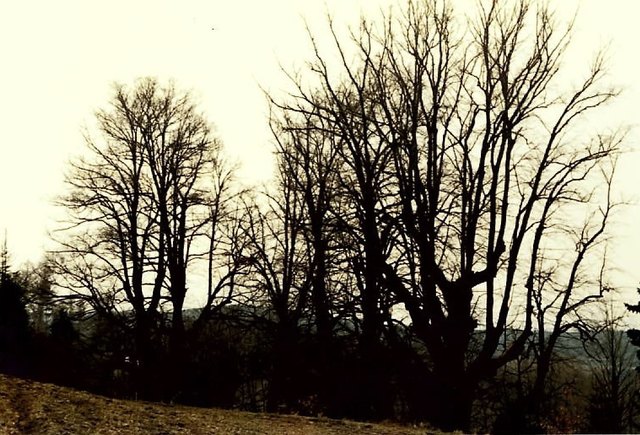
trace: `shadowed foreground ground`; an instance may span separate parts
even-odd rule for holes
[[[295,416],[251,413],[226,410],[174,406],[137,401],[116,400],[49,384],[44,384],[0,375],[0,434],[201,434],[359,434],[425,434],[425,429]]]

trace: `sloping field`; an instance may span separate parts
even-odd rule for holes
[[[370,424],[320,418],[309,418],[297,416],[253,413],[215,409],[209,409],[167,405],[137,401],[116,400],[50,384],[46,384],[0,375],[0,434],[159,434],[339,434],[343,435],[354,434],[425,434],[425,429],[388,425]]]

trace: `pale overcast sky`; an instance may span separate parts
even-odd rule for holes
[[[60,0],[0,1],[0,229],[8,231],[9,247],[15,263],[39,260],[46,244],[47,231],[55,226],[55,212],[50,202],[63,191],[63,175],[69,158],[83,150],[81,127],[91,122],[93,111],[107,104],[113,80],[129,83],[142,76],[153,75],[162,80],[175,79],[179,87],[193,89],[230,154],[242,161],[242,175],[249,180],[267,179],[271,171],[270,148],[265,99],[260,88],[282,89],[286,82],[278,64],[301,67],[310,54],[302,16],[321,35],[328,9],[340,24],[357,22],[360,11],[372,12],[387,0],[223,0],[118,0],[114,1]],[[640,2],[633,0],[565,0],[551,3],[568,17],[579,6],[573,49],[567,68],[583,72],[597,47],[610,43],[610,81],[626,91],[608,110],[604,121],[609,125],[640,125],[640,80],[638,55]],[[640,280],[640,208],[632,205],[619,215],[615,233],[618,241],[611,251],[613,264],[619,268],[615,280],[630,292]],[[623,159],[619,169],[618,187],[629,199],[640,199],[640,159],[636,151]],[[637,149],[638,132],[633,130],[626,145]],[[469,6],[475,1],[457,0]]]

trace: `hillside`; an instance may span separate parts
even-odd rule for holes
[[[388,425],[371,424],[287,415],[260,414],[227,410],[198,408],[166,405],[139,401],[116,400],[62,387],[0,375],[0,434],[152,434],[330,434],[346,435],[351,434],[425,434],[425,429]]]

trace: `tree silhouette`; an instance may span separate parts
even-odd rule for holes
[[[138,367],[143,389],[150,390],[153,376],[147,376],[148,367],[162,360],[158,354],[159,337],[163,310],[171,313],[169,364],[173,366],[172,382],[179,384],[185,340],[184,302],[187,292],[187,272],[199,261],[208,267],[209,282],[207,300],[200,314],[204,318],[216,307],[229,302],[231,283],[240,265],[229,212],[231,173],[221,156],[220,143],[212,136],[209,124],[198,110],[189,93],[177,91],[172,83],[164,87],[153,78],[138,80],[131,88],[116,83],[110,107],[96,113],[97,124],[103,140],[98,142],[87,135],[88,155],[73,162],[67,181],[71,191],[59,201],[69,212],[69,225],[63,230],[55,265],[60,287],[67,290],[61,294],[65,299],[82,303],[90,307],[89,314],[95,314],[133,330],[135,341],[134,367]]]
[[[427,349],[429,365],[423,415],[442,428],[469,430],[471,411],[478,384],[523,352],[540,318],[549,319],[556,334],[581,325],[579,308],[602,296],[598,271],[588,265],[603,253],[597,249],[612,211],[611,186],[620,135],[597,134],[593,137],[578,137],[571,130],[587,113],[611,100],[617,92],[601,85],[605,59],[599,55],[576,88],[557,92],[561,61],[569,42],[571,28],[560,29],[548,8],[521,1],[514,9],[497,0],[483,6],[463,29],[452,7],[444,2],[411,2],[398,16],[386,15],[377,23],[364,20],[348,46],[330,21],[338,63],[332,62],[313,38],[315,57],[308,70],[316,79],[294,80],[294,97],[278,104],[290,119],[302,119],[318,131],[333,135],[340,168],[341,192],[349,205],[350,226],[361,250],[354,273],[358,278],[362,315],[362,348],[369,361],[376,360],[390,306],[399,305],[410,315],[412,331]],[[507,329],[518,331],[506,347],[499,346]],[[384,395],[374,388],[369,397]]]
[[[28,314],[26,308],[25,289],[18,283],[10,269],[10,263],[5,234],[5,238],[0,255],[0,370],[6,373],[19,374],[25,375],[29,373],[28,362],[28,353],[30,345],[31,332]]]
[[[594,433],[600,432],[621,433],[635,430],[634,416],[637,410],[638,394],[637,390],[638,384],[637,374],[633,369],[633,355],[631,351],[631,343],[620,328],[622,324],[622,317],[615,314],[612,306],[608,305],[604,314],[605,318],[602,329],[587,345],[587,349],[591,357],[592,375],[592,391],[589,398],[590,430]]]

